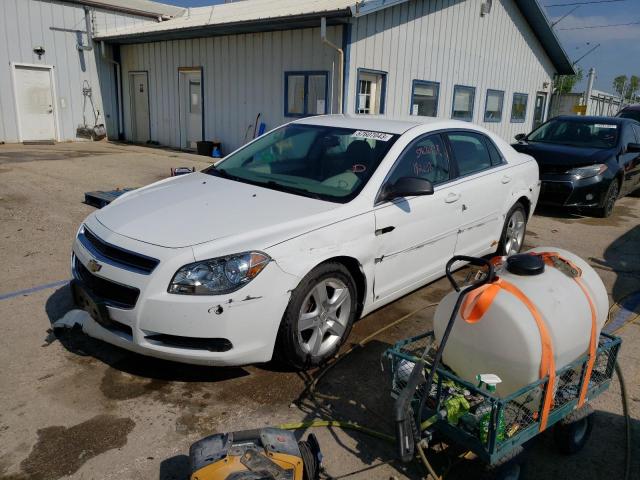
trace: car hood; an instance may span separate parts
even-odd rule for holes
[[[144,242],[160,246],[174,248],[186,247],[240,234],[244,237],[250,232],[261,232],[260,238],[265,239],[265,231],[269,232],[273,243],[284,240],[289,236],[309,230],[319,221],[313,217],[336,208],[338,204],[273,190],[213,176],[198,172],[166,180],[129,192],[95,213],[97,220],[107,228],[121,235]]]
[[[576,167],[605,162],[610,157],[614,154],[615,149],[609,149],[587,148],[553,144],[520,142],[511,146],[518,151],[530,155],[536,159],[540,166],[561,167]]]

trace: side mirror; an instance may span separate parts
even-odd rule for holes
[[[432,183],[428,180],[416,177],[400,177],[395,183],[386,185],[382,193],[379,198],[380,201],[391,200],[397,198],[415,196],[431,195],[435,192]]]
[[[629,143],[627,146],[627,152],[632,153],[640,153],[640,143]]]
[[[526,138],[526,134],[522,133],[515,135],[515,140],[520,141],[524,140]]]

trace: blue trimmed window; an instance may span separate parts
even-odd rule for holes
[[[288,117],[301,117],[326,114],[327,110],[328,78],[328,71],[293,71],[291,72],[285,72],[285,102],[284,115]]]
[[[411,105],[410,114],[414,115],[436,117],[437,115],[439,95],[439,83],[437,82],[418,80],[413,80],[412,86]]]
[[[454,87],[452,112],[451,118],[466,121],[471,121],[473,117],[475,98],[475,87],[456,85]]]
[[[526,119],[526,115],[528,99],[528,94],[522,93],[514,93],[511,114],[511,123],[524,123]]]
[[[500,122],[502,118],[504,99],[504,91],[488,89],[486,95],[484,118],[484,122]]]
[[[385,109],[386,86],[387,76],[387,72],[367,69],[359,68],[357,72],[356,93],[356,113],[361,114],[383,114]]]

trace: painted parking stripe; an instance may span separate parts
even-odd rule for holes
[[[22,290],[0,294],[0,300],[4,300],[19,296],[26,295],[37,292],[43,290],[58,287],[67,284],[71,280],[67,279],[68,280],[62,280],[45,284]]]

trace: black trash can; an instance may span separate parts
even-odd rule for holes
[[[208,141],[198,141],[197,144],[197,154],[210,157],[212,156],[212,152],[214,147],[214,142]]]

